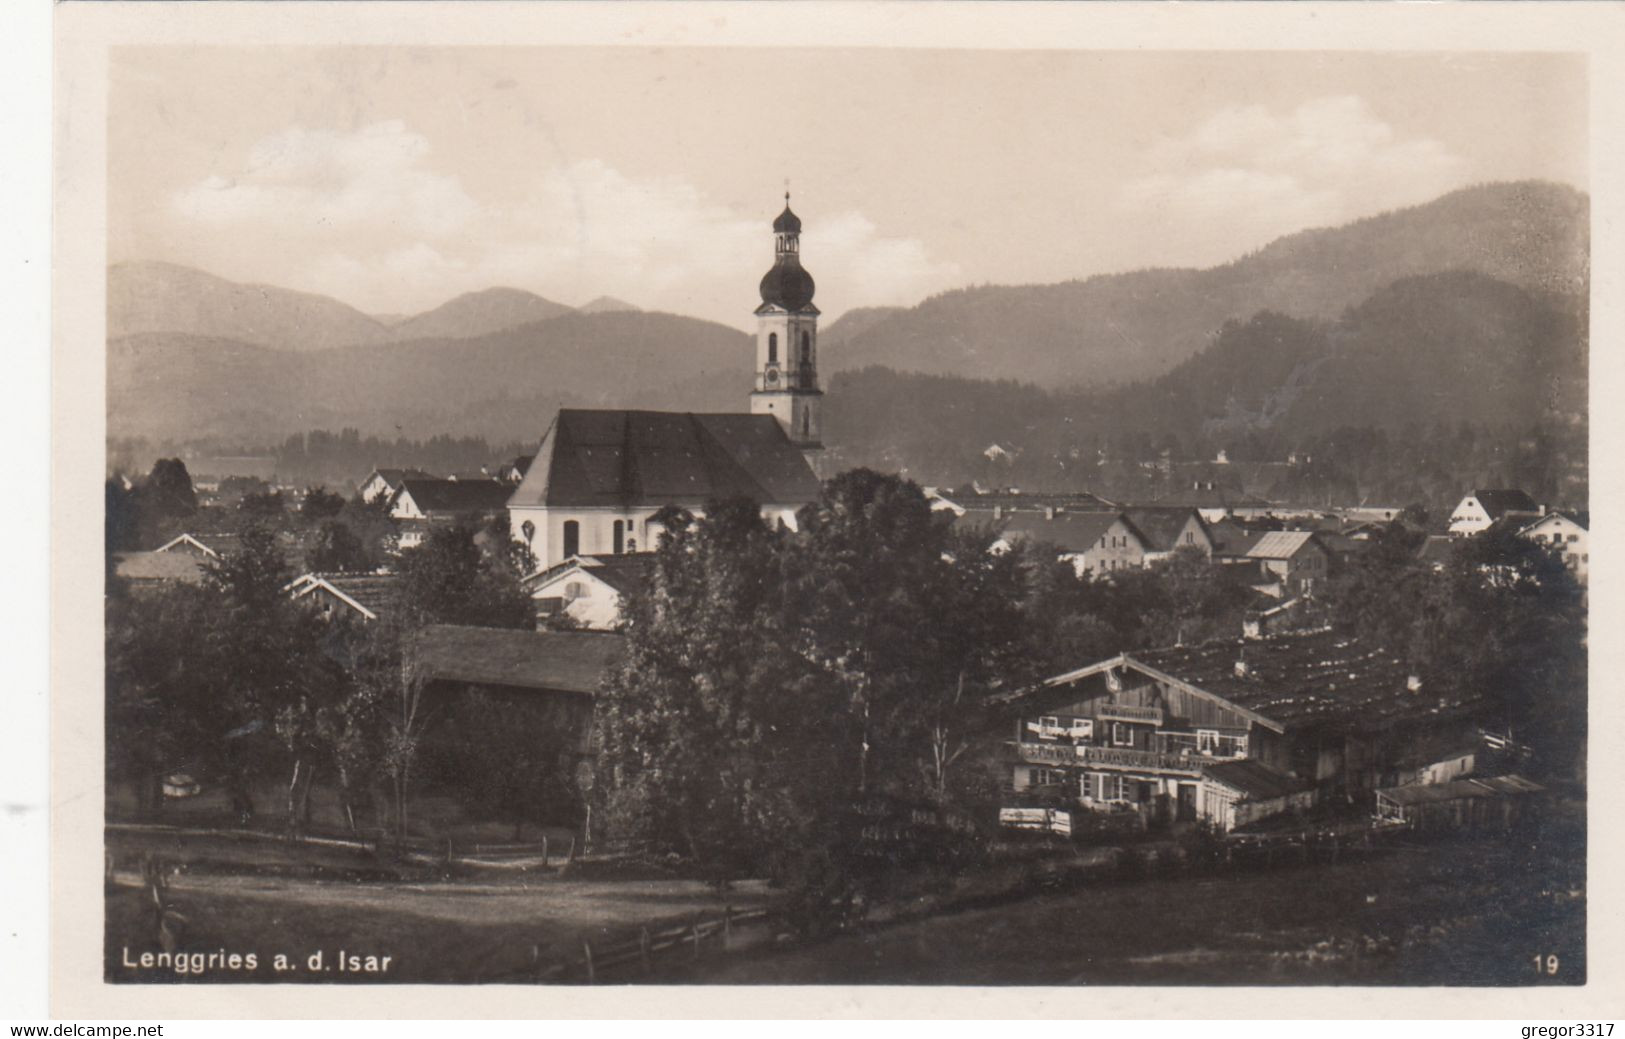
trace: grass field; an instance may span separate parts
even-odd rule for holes
[[[1222,984],[1504,985],[1585,982],[1584,854],[1569,846],[1561,854],[1489,840],[1404,847],[1335,865],[1300,866],[1228,877],[1184,878],[1102,885],[846,935],[816,944],[699,963],[663,980],[734,984]],[[1535,956],[1557,956],[1557,974],[1536,973]]]
[[[294,878],[182,874],[171,880],[169,898],[186,923],[179,929],[181,951],[255,954],[259,964],[254,972],[219,970],[180,976],[170,969],[125,967],[125,949],[133,962],[160,949],[155,915],[144,888],[116,886],[107,895],[105,977],[114,982],[472,982],[512,980],[531,966],[579,952],[582,941],[695,912],[758,906],[766,899],[762,886],[746,884],[721,897],[699,882],[683,880],[581,880],[551,877],[534,881],[387,883]],[[372,975],[308,970],[309,956],[324,950],[324,967],[331,967],[338,953],[392,957],[388,971]],[[278,953],[289,956],[294,970],[277,973],[272,965]]]

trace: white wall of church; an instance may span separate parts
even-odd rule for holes
[[[572,555],[607,555],[615,553],[615,523],[623,523],[621,552],[650,551],[657,549],[661,526],[652,521],[660,508],[648,507],[628,510],[600,508],[555,508],[531,506],[509,508],[510,530],[514,538],[525,541],[524,526],[527,521],[533,524],[534,533],[529,543],[539,569],[557,564]],[[796,506],[770,505],[763,508],[764,518],[771,524],[782,523],[791,530],[796,529]],[[576,545],[573,553],[568,551],[566,523],[576,523]],[[697,515],[704,515],[703,506],[686,506]]]

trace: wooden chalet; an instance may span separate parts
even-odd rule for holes
[[[1135,811],[1154,821],[1205,819],[1225,827],[1256,818],[1263,809],[1248,803],[1298,806],[1327,793],[1366,790],[1416,778],[1419,768],[1473,738],[1478,701],[1443,698],[1425,688],[1397,656],[1327,629],[1256,639],[1226,640],[1116,656],[1050,679],[1000,705],[997,716],[1014,731],[1006,744],[1011,795],[1030,797],[1041,792],[1095,811]],[[1240,760],[1254,765],[1207,780],[1210,766]],[[1276,778],[1263,783],[1260,767]]]

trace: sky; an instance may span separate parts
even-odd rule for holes
[[[784,49],[127,47],[115,49],[109,108],[108,262],[153,259],[195,266],[223,277],[327,294],[373,314],[421,313],[465,291],[511,285],[575,306],[602,295],[747,328],[773,248],[769,226],[788,188],[804,225],[802,254],[827,319],[858,306],[912,303],[962,285],[1048,283],[1152,266],[1207,266],[1240,256],[1283,234],[1419,203],[1468,184],[1532,177],[1588,187],[1585,59],[1561,54],[976,51]]]

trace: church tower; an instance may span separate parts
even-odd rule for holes
[[[800,219],[790,210],[788,192],[784,211],[774,220],[775,263],[760,281],[761,305],[754,311],[758,319],[756,376],[751,399],[751,414],[773,414],[785,430],[790,440],[801,449],[815,473],[823,476],[820,460],[822,451],[820,414],[822,393],[818,383],[816,363],[818,309],[812,304],[815,288],[812,276],[801,266],[799,254]]]

